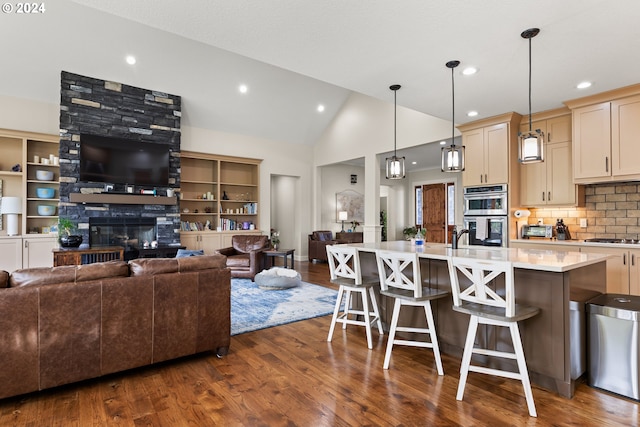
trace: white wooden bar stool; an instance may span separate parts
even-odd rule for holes
[[[473,372],[520,380],[523,386],[530,416],[537,417],[535,406],[519,331],[518,322],[534,316],[540,312],[538,308],[515,304],[513,267],[510,262],[504,261],[473,260],[452,257],[449,261],[449,270],[453,294],[454,310],[471,315],[462,359],[459,384],[456,399],[462,401],[468,373]],[[514,353],[474,347],[477,329],[479,324],[496,326],[509,328],[514,349]],[[473,353],[491,357],[513,359],[517,360],[518,372],[496,369],[470,363]],[[504,274],[505,284],[504,297],[495,292],[490,286],[490,282]],[[460,275],[466,277],[469,281],[460,281]]]
[[[423,286],[420,270],[418,254],[410,253],[383,251],[377,251],[376,255],[381,287],[381,294],[395,299],[395,301],[383,368],[388,370],[392,350],[394,345],[400,345],[429,348],[433,349],[438,375],[444,375],[431,305],[431,301],[449,295],[449,291],[442,290]],[[427,328],[421,328],[406,326],[398,326],[398,320],[402,306],[415,306],[424,307],[427,324]],[[396,332],[409,332],[429,335],[429,342],[400,339],[396,339]]]
[[[331,342],[336,323],[343,323],[343,330],[349,324],[364,326],[366,330],[368,348],[372,350],[372,335],[371,326],[375,321],[380,335],[384,335],[376,298],[372,286],[379,284],[377,276],[362,278],[359,256],[356,248],[339,245],[327,245],[326,249],[332,283],[339,285],[338,295],[327,340]],[[353,309],[353,292],[361,294],[362,310]],[[344,309],[340,314],[341,303],[344,302]],[[362,316],[362,320],[358,320],[358,316]]]

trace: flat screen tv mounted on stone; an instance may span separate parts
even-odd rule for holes
[[[169,175],[170,149],[168,145],[152,142],[144,142],[122,138],[108,137],[86,134],[80,134],[80,164],[79,181],[84,182],[96,182],[112,184],[125,184],[149,187],[168,187]]]

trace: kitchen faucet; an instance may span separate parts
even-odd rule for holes
[[[468,229],[463,229],[458,233],[455,225],[454,224],[452,231],[452,249],[458,249],[458,242],[461,236],[466,233],[470,233]]]

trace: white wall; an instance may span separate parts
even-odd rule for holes
[[[59,126],[60,109],[59,104],[50,104],[42,102],[0,95],[0,128],[15,130],[53,134],[59,134],[60,124]]]
[[[285,175],[299,177],[298,188],[297,215],[295,235],[291,236],[291,247],[296,249],[296,255],[300,257],[306,256],[307,248],[307,235],[311,228],[311,191],[312,185],[313,151],[310,145],[285,143],[242,135],[225,133],[206,129],[182,126],[181,149],[184,150],[225,155],[263,159],[260,168],[260,197],[259,202],[260,218],[258,226],[265,234],[269,233],[271,223],[270,214],[270,181],[272,175]],[[55,134],[59,134],[59,105],[12,97],[0,96],[0,128]]]
[[[337,164],[345,160],[358,158],[392,151],[394,138],[394,107],[393,102],[386,102],[358,93],[352,93],[323,135],[314,146],[314,164],[319,165]],[[438,140],[451,138],[451,122],[433,117],[398,105],[397,110],[397,149],[411,147]]]
[[[350,159],[365,158],[365,162],[393,150],[394,132],[394,103],[385,102],[354,92],[345,103],[342,109],[313,148],[316,168],[313,187],[315,207],[313,214],[313,223],[317,229],[325,220],[324,206],[326,202],[325,175],[320,166],[333,165]],[[399,106],[397,110],[397,149],[411,147],[451,137],[451,122],[440,119]],[[386,180],[383,171],[372,171],[364,170],[365,179],[379,180],[379,184],[391,187],[387,201],[388,213],[388,240],[402,237],[401,231],[407,221],[409,213],[406,208],[412,188],[407,180]],[[369,215],[365,217],[365,227],[379,227],[379,209],[374,213],[369,204],[378,202],[380,189],[378,185],[365,192],[365,210]]]
[[[287,176],[272,175],[270,184],[271,198],[271,208],[270,210],[271,228],[280,232],[280,247],[289,249],[296,248],[296,252],[301,256],[302,249],[299,245],[299,239],[296,238],[296,230],[298,230],[299,216],[298,208],[300,204],[296,202],[299,197],[298,184],[299,178]],[[269,229],[264,232],[268,233]]]
[[[305,256],[307,251],[307,235],[311,230],[326,228],[334,231],[339,230],[339,224],[335,220],[335,192],[350,188],[365,194],[365,203],[379,197],[379,187],[371,194],[366,194],[364,184],[369,174],[378,173],[380,184],[390,187],[387,203],[389,215],[388,239],[402,238],[401,230],[408,221],[412,212],[408,204],[412,199],[412,184],[408,180],[392,181],[384,179],[384,171],[367,171],[363,168],[351,167],[334,169],[332,173],[321,173],[318,167],[357,158],[376,156],[393,148],[393,105],[364,95],[354,93],[316,145],[293,144],[242,135],[186,126],[182,127],[182,150],[264,159],[260,166],[260,213],[259,228],[268,234],[271,224],[271,206],[270,183],[272,175],[294,176],[300,178],[296,185],[299,189],[296,229],[292,245],[299,257]],[[0,96],[0,127],[10,129],[57,134],[59,130],[59,105],[11,97]],[[449,137],[451,131],[449,122],[432,117],[398,106],[398,147],[406,147]],[[358,174],[358,184],[353,188],[349,182],[349,176],[353,173]],[[379,212],[371,215],[372,223],[367,226],[379,226]],[[433,179],[442,172],[434,171]]]
[[[352,190],[364,195],[364,186],[365,182],[364,171],[364,167],[353,166],[342,164],[330,165],[321,167],[320,170],[322,184],[319,209],[320,213],[320,223],[314,230],[330,230],[334,232],[341,231],[342,226],[341,222],[337,222],[336,205],[336,193],[348,190]],[[350,176],[353,174],[357,175],[357,184],[350,184]],[[345,222],[345,230],[351,227],[350,223]],[[363,231],[360,226],[357,231]]]
[[[406,179],[400,180],[386,180],[384,171],[382,171],[380,181],[380,195],[384,194],[386,198],[387,216],[387,240],[390,241],[403,239],[402,231],[406,224],[407,212],[412,212],[407,207],[408,203],[412,200],[412,193],[409,189],[410,182]]]
[[[308,247],[307,240],[307,235],[311,228],[311,222],[312,154],[312,147],[302,144],[293,144],[269,140],[243,135],[220,132],[206,129],[183,126],[182,131],[182,150],[214,153],[218,154],[263,159],[260,168],[260,189],[259,210],[260,214],[259,227],[264,233],[268,234],[272,224],[271,217],[271,177],[275,175],[290,176],[300,178],[296,184],[298,196],[295,202],[297,207],[296,214],[296,227],[293,231],[294,235],[286,237],[292,241],[281,243],[296,250],[296,258],[306,257]]]

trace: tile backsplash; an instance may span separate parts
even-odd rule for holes
[[[549,208],[530,208],[531,215],[528,219],[528,224],[536,224],[540,218],[544,224],[555,225],[558,218],[562,218],[569,229],[573,239],[604,238],[619,238],[636,239],[640,238],[640,192],[639,194],[640,182],[597,184],[585,186],[585,207]],[[580,227],[581,218],[587,218],[587,228]]]

